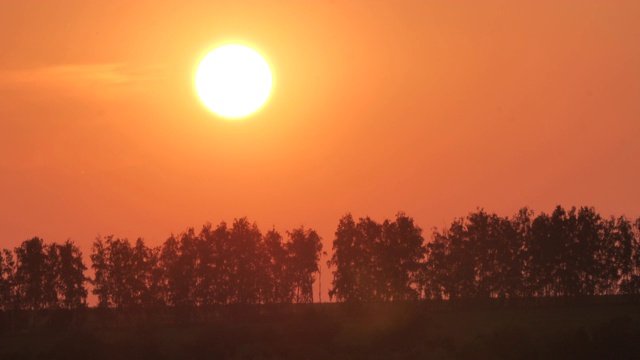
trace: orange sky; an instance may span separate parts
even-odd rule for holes
[[[318,230],[328,250],[339,217],[346,212],[382,219],[404,209],[426,232],[480,206],[507,216],[526,204],[538,211],[551,211],[554,204],[595,206],[602,214],[640,215],[640,29],[638,1],[341,1],[275,0],[171,1],[1,0],[0,11],[0,247],[13,247],[36,234],[48,241],[76,240],[88,255],[90,242],[99,234],[133,238],[143,236],[152,246],[189,227],[247,216],[264,230],[274,225],[282,231],[303,224]],[[199,58],[218,44],[236,41],[251,45],[268,59],[274,73],[274,88],[266,107],[244,121],[223,121],[202,107],[193,89],[193,74]]]

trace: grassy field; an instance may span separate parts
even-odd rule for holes
[[[121,327],[66,330],[62,331],[44,330],[0,336],[0,359],[568,359],[640,359],[640,306],[636,303],[617,304],[546,306],[519,308],[483,308],[435,306],[414,303],[344,306],[337,304],[317,304],[300,307],[293,311],[242,318],[220,317],[214,321],[176,325],[145,325]]]

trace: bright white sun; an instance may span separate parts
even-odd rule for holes
[[[232,44],[219,47],[207,54],[199,64],[195,77],[195,86],[199,97],[206,107],[220,116],[230,118],[238,118],[246,116],[258,110],[268,98],[272,87],[272,74],[266,61],[259,53],[247,46]]]

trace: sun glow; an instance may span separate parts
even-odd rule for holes
[[[246,46],[232,44],[217,48],[205,56],[198,66],[195,77],[195,85],[197,93],[204,105],[219,116],[230,118],[237,118],[244,117],[258,110],[266,102],[272,87],[272,76],[269,66],[263,57],[256,51]]]

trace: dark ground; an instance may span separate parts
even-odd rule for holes
[[[100,327],[88,320],[84,325],[61,330],[46,327],[26,332],[6,333],[0,336],[0,359],[265,359],[640,359],[640,305],[636,302],[611,302],[596,304],[560,304],[519,307],[477,306],[454,306],[450,304],[402,303],[345,306],[338,304],[307,305],[275,313],[269,312],[248,316],[244,315],[220,316],[209,322],[177,324],[172,323]],[[89,319],[94,315],[88,309]]]

